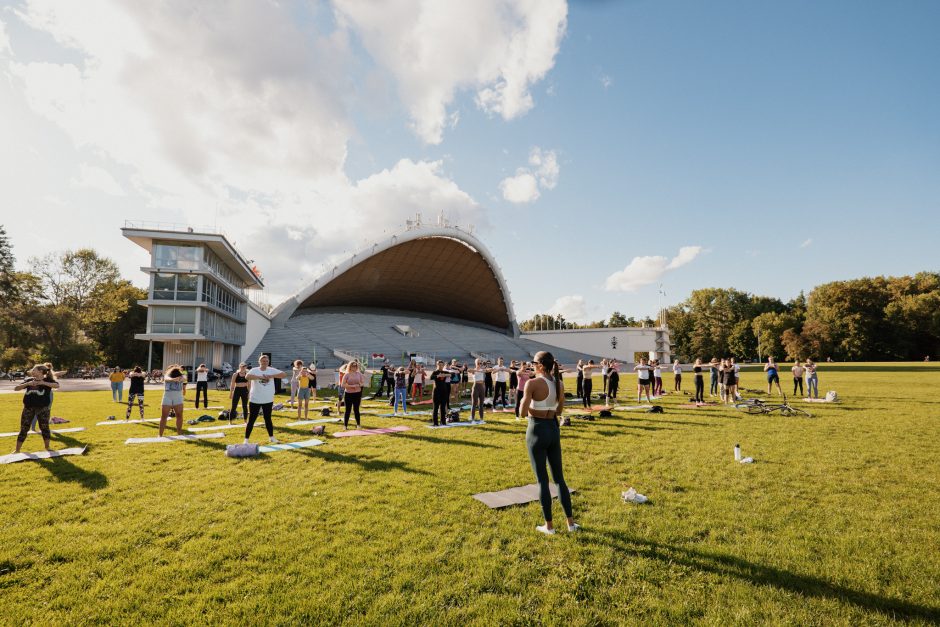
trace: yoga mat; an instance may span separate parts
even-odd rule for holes
[[[643,409],[648,409],[653,405],[622,405],[620,406],[614,406],[613,410],[624,411]]]
[[[597,405],[592,405],[590,408],[591,411],[612,410],[615,407],[604,405],[605,406]]]
[[[432,399],[427,399],[429,400],[415,401],[410,401],[409,399],[408,403],[414,405],[430,405],[434,404]]]
[[[56,430],[52,428],[51,433],[55,434],[59,433],[63,433],[80,432],[86,429],[83,427],[77,427],[73,428],[69,428]],[[17,436],[19,432],[11,432],[7,433],[0,433],[0,437],[8,437]],[[36,433],[31,430],[28,433],[28,435],[40,435]]]
[[[427,411],[419,411],[415,412],[409,412],[396,414],[392,413],[384,414],[372,414],[381,417],[393,417],[414,416],[423,415],[425,416],[432,415],[433,412]]]
[[[52,451],[42,451],[34,453],[16,453],[0,456],[0,464],[5,464],[14,463],[22,461],[44,459],[70,455],[82,455],[86,451],[87,447],[75,447]]]
[[[137,438],[130,438],[125,441],[125,444],[134,444],[161,443],[184,440],[190,440],[216,438],[222,438],[226,435],[223,433],[208,433],[204,434],[194,434],[176,435],[159,437]]]
[[[529,484],[524,486],[516,487],[496,492],[488,492],[476,494],[472,496],[492,509],[498,509],[514,505],[524,504],[539,500],[539,488],[538,484]],[[556,499],[558,495],[556,483],[550,483],[551,496]],[[575,490],[569,488],[570,492],[574,494]]]
[[[189,427],[184,430],[194,432],[210,431],[222,429],[245,428],[246,424],[242,423],[240,424],[226,424],[213,426],[201,427]]]
[[[184,408],[184,411],[191,411],[202,410],[202,411],[218,409],[225,409],[224,406],[210,406],[206,407],[188,407]]]
[[[344,437],[367,436],[393,433],[411,430],[411,428],[406,426],[397,426],[393,427],[376,429],[360,429],[348,431],[340,431],[333,434],[333,437]]]
[[[823,398],[803,398],[802,400],[803,402],[820,403],[829,403],[831,404],[839,402],[837,401],[830,401]]]
[[[158,422],[161,420],[158,418],[150,418],[152,419],[119,420],[110,420],[96,423],[96,426],[101,426],[121,424],[137,424],[151,422]],[[168,417],[168,421],[170,420]]]
[[[478,422],[458,422],[450,423],[443,425],[429,425],[428,428],[435,429],[447,428],[454,427],[469,427],[481,425],[486,424],[485,421],[480,421]]]
[[[318,446],[324,444],[323,441],[316,439],[310,439],[304,441],[271,445],[264,445],[259,447],[259,453],[268,453],[280,451]]]
[[[331,423],[340,423],[342,420],[339,418],[325,418],[321,419],[317,419],[305,420],[289,423],[288,422],[285,426],[291,427],[296,426],[300,426],[312,424]]]
[[[698,403],[680,404],[679,407],[686,408],[701,408],[716,407],[718,403],[712,403],[707,402],[705,403]]]

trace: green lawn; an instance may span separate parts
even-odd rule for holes
[[[155,424],[95,427],[94,422],[121,411],[106,392],[59,393],[53,413],[89,430],[57,437],[54,447],[88,444],[86,456],[0,466],[0,624],[105,623],[272,623],[449,624],[786,623],[791,624],[940,623],[940,367],[931,365],[822,365],[819,390],[838,390],[842,404],[808,406],[814,419],[750,416],[725,408],[682,409],[686,396],[664,398],[665,415],[627,412],[563,429],[565,471],[583,533],[546,537],[533,531],[540,518],[538,503],[494,512],[469,495],[533,482],[524,444],[524,425],[509,414],[489,414],[483,427],[428,430],[420,420],[364,417],[365,426],[410,425],[414,430],[397,435],[327,440],[324,446],[245,460],[226,459],[223,446],[242,439],[237,429],[221,440],[125,447],[126,437],[155,435]],[[21,397],[0,394],[0,431],[17,431]],[[651,498],[649,506],[623,504],[619,493],[631,485]],[[281,441],[307,439],[308,431],[277,427]],[[743,466],[732,461],[735,442],[758,463]],[[763,387],[761,373],[744,371],[742,386]],[[624,376],[621,388],[627,401],[636,378]],[[31,435],[23,450],[37,450],[42,441]],[[210,392],[210,404],[221,404],[222,393]],[[3,438],[0,445],[12,451],[15,438]],[[275,423],[285,425],[291,414],[282,411]]]

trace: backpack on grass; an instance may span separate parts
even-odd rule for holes
[[[663,407],[658,405],[653,405],[648,410],[647,408],[646,413],[657,413],[661,414],[664,413]]]

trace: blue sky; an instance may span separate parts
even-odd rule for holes
[[[0,100],[8,141],[0,153],[10,204],[27,210],[4,220],[20,258],[87,242],[122,260],[129,278],[140,282],[140,254],[118,234],[121,218],[165,218],[199,224],[219,222],[263,265],[275,301],[362,240],[380,237],[418,210],[428,219],[439,207],[456,221],[470,222],[503,267],[519,316],[552,308],[578,320],[599,319],[615,309],[635,317],[656,313],[660,282],[671,304],[700,287],[732,287],[787,299],[824,281],[861,276],[938,270],[940,171],[940,4],[933,2],[524,2],[436,3],[396,0],[381,15],[352,0],[289,4],[281,11],[229,3],[195,21],[186,3],[131,14],[104,0],[87,5],[101,27],[50,2],[9,3],[0,13],[0,69],[7,77]],[[57,217],[40,239],[27,216],[37,211]],[[191,50],[156,31],[157,25],[186,33]],[[255,39],[273,43],[245,52],[237,43]],[[139,38],[120,38],[131,23]],[[88,220],[114,227],[87,229]]]

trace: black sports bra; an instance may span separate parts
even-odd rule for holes
[[[248,382],[245,376],[236,373],[235,378],[235,382],[238,383],[246,383]]]

